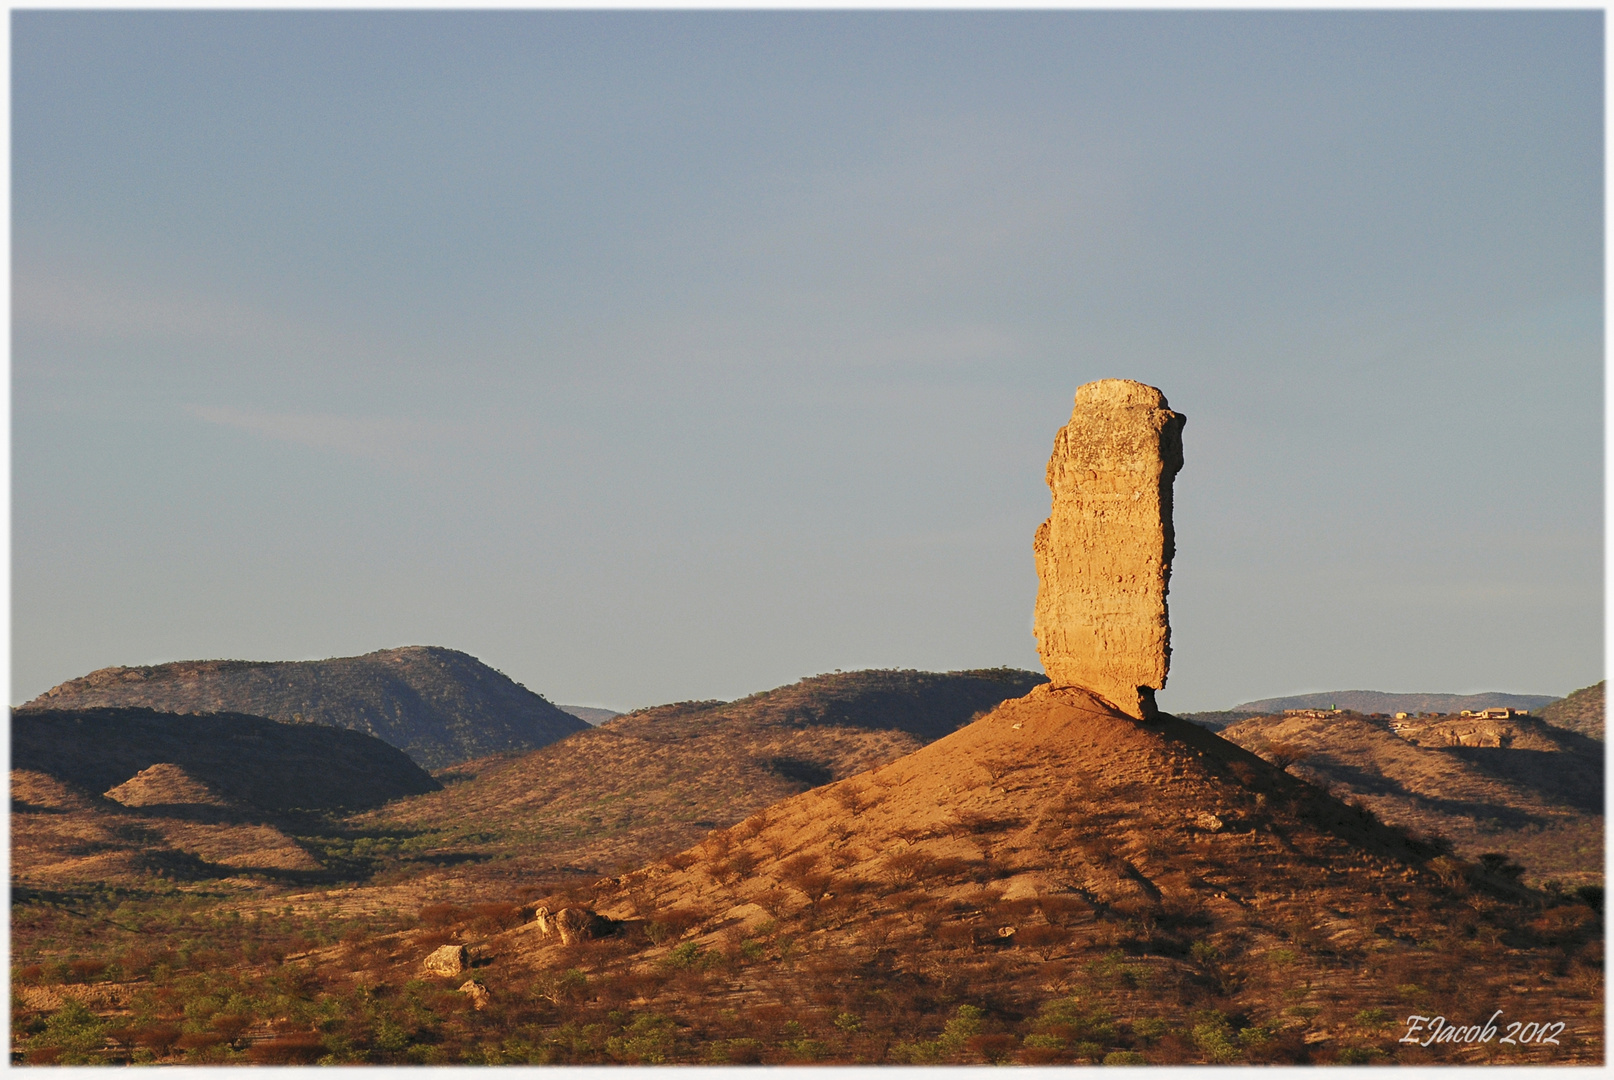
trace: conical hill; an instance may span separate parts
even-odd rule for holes
[[[1507,866],[1472,866],[1398,832],[1205,730],[1168,716],[1135,721],[1079,689],[1042,687],[904,758],[776,804],[668,860],[573,893],[540,898],[547,906],[586,905],[619,922],[614,934],[566,946],[534,922],[486,941],[487,983],[548,984],[573,970],[582,1004],[668,1018],[680,1033],[668,1060],[800,1061],[809,1043],[824,1060],[886,1062],[1115,1062],[1601,1060],[1601,910],[1586,903],[1522,889]],[[1482,1021],[1498,1009],[1513,1018],[1564,1022],[1556,1046],[1401,1044],[1404,1017],[1414,1013]]]

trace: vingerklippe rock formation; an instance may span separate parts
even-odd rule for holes
[[[1142,719],[1154,714],[1154,691],[1165,685],[1170,653],[1167,591],[1174,550],[1171,485],[1182,464],[1181,432],[1186,418],[1170,410],[1161,390],[1130,380],[1107,379],[1078,388],[1071,420],[1057,435],[1045,477],[1053,495],[1051,513],[1035,534],[1034,547],[1039,583],[1034,626],[1040,657],[1053,685],[1080,687],[1096,693],[1125,713]]]

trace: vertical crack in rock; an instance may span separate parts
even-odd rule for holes
[[[1167,591],[1174,546],[1171,487],[1182,462],[1181,432],[1186,418],[1172,411],[1160,390],[1134,381],[1109,378],[1078,388],[1071,420],[1057,435],[1046,475],[1052,495],[1051,515],[1037,530],[1033,544],[1039,580],[1034,629],[1043,666],[1054,685],[1082,687],[1097,694],[1129,714],[1143,719],[1154,713],[1154,692],[1165,685],[1170,651]]]

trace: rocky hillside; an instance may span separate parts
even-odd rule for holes
[[[1601,743],[1530,717],[1490,720],[1449,717],[1401,723],[1344,712],[1321,718],[1272,716],[1246,720],[1224,729],[1220,736],[1283,765],[1340,797],[1368,807],[1383,820],[1425,834],[1449,837],[1460,856],[1472,859],[1489,852],[1501,853],[1524,867],[1529,881],[1556,879],[1571,884],[1602,883],[1604,762]]]
[[[1292,709],[1337,709],[1367,714],[1380,713],[1390,715],[1399,712],[1459,713],[1463,711],[1505,707],[1521,710],[1536,710],[1558,699],[1548,695],[1527,695],[1500,693],[1485,693],[1469,695],[1414,693],[1408,694],[1358,690],[1347,690],[1272,698],[1235,705],[1231,711],[1259,715],[1273,715]]]
[[[1551,703],[1539,711],[1540,718],[1549,724],[1584,735],[1600,742],[1604,741],[1606,686],[1606,681],[1574,692],[1565,698]]]
[[[1597,909],[1574,898],[1529,894],[1506,871],[1442,856],[1202,729],[1166,716],[1147,723],[1121,715],[1081,690],[1042,687],[911,755],[777,804],[645,869],[532,898],[553,914],[511,929],[479,929],[474,910],[442,909],[437,928],[394,935],[367,952],[364,971],[338,946],[311,956],[315,978],[373,985],[416,974],[430,951],[464,943],[473,972],[423,977],[493,1010],[531,1001],[530,1062],[1100,1063],[1455,1063],[1505,1060],[1598,1063],[1602,1057],[1601,930]],[[1482,1018],[1500,1008],[1508,1018],[1552,1016],[1562,1037],[1555,1046],[1399,1042],[1406,1013]]]
[[[288,725],[257,717],[229,714],[183,716],[134,709],[18,710],[12,717],[11,879],[17,887],[149,887],[153,877],[187,880],[217,879],[249,872],[280,880],[317,880],[324,869],[317,857],[293,837],[329,821],[331,814],[376,806],[390,800],[437,790],[440,785],[399,750],[363,733],[312,725]]]
[[[103,887],[150,888],[155,878],[178,880],[218,879],[248,873],[295,879],[320,871],[319,862],[295,840],[283,822],[266,821],[263,814],[232,804],[190,777],[179,780],[177,766],[167,766],[165,790],[151,792],[161,802],[128,801],[134,780],[100,798],[46,773],[22,768],[11,771],[10,871],[14,895],[43,887],[94,891]]]
[[[486,860],[487,871],[529,876],[567,867],[576,872],[603,873],[685,847],[714,828],[730,824],[776,801],[900,757],[1046,681],[1042,675],[1010,668],[959,672],[867,671],[821,675],[732,702],[690,702],[636,711],[531,754],[495,758],[440,772],[445,791],[393,805],[354,821],[357,829],[417,832],[424,852],[444,860]],[[444,878],[462,882],[476,871],[463,863]]]
[[[437,768],[497,753],[535,749],[587,728],[587,724],[467,654],[439,647],[405,647],[354,657],[302,662],[184,661],[149,667],[109,667],[59,685],[22,707],[60,709],[137,706],[173,713],[237,712],[292,723],[318,724],[366,733],[400,749],[425,768]]]

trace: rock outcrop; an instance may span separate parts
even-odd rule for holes
[[[441,976],[457,976],[469,968],[469,952],[465,945],[447,944],[436,949],[425,958],[422,965],[424,972]]]
[[[563,945],[571,945],[580,941],[609,936],[617,928],[617,921],[599,915],[591,909],[572,907],[564,908],[552,913],[546,906],[539,906],[534,913],[534,921],[544,936],[557,932]]]
[[[1174,550],[1171,485],[1182,464],[1181,432],[1185,418],[1169,409],[1161,391],[1134,381],[1110,379],[1087,384],[1077,390],[1071,421],[1058,433],[1045,476],[1053,497],[1050,517],[1037,529],[1034,546],[1039,582],[1034,629],[1042,662],[1053,685],[1086,688],[1135,718],[1154,715],[1154,691],[1165,685],[1170,649],[1166,596]]]
[[[491,1000],[491,995],[486,986],[475,980],[468,980],[458,988],[458,992],[465,994],[472,1003],[474,1010],[479,1011],[484,1010]]]

